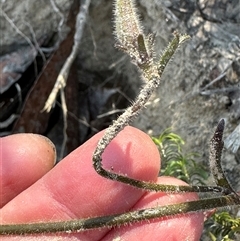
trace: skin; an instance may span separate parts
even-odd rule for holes
[[[0,214],[0,223],[16,223],[57,221],[100,216],[133,210],[194,200],[198,198],[195,193],[171,194],[148,192],[131,187],[127,185],[109,180],[98,175],[92,167],[92,155],[97,143],[104,132],[100,132],[70,154],[54,167],[55,159],[55,149],[49,140],[38,135],[28,134],[19,134],[1,138],[0,145],[0,180],[1,185],[0,194],[1,207]],[[202,213],[194,213],[158,220],[148,221],[111,229],[94,230],[71,234],[52,234],[31,236],[1,237],[1,240],[82,240],[87,241],[99,240],[103,241],[118,240],[182,240],[195,241],[199,240],[202,232],[204,217]],[[161,183],[165,184],[186,185],[185,183],[177,179],[169,177],[158,177],[160,160],[159,154],[155,145],[146,134],[132,127],[126,127],[109,145],[103,155],[103,166],[108,169],[125,174],[136,179]]]

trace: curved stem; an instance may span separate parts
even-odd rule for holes
[[[147,190],[176,193],[185,192],[212,192],[224,194],[223,196],[176,204],[169,205],[107,216],[76,220],[42,223],[18,224],[8,224],[0,225],[0,235],[22,235],[42,233],[53,233],[64,232],[68,233],[84,231],[85,230],[105,227],[109,228],[126,224],[158,218],[170,217],[179,214],[202,211],[220,207],[224,207],[236,205],[240,205],[240,197],[231,187],[226,178],[223,172],[221,164],[221,153],[223,145],[222,137],[224,126],[224,121],[220,121],[218,126],[211,141],[210,148],[210,166],[217,186],[184,186],[162,185],[133,179],[129,177],[110,172],[102,167],[102,154],[111,141],[116,137],[118,133],[136,117],[143,108],[153,92],[159,85],[162,74],[168,63],[179,46],[184,41],[190,37],[186,35],[178,35],[177,33],[164,52],[157,65],[152,56],[153,42],[151,37],[147,37],[142,33],[142,29],[139,28],[137,15],[127,18],[125,14],[135,12],[134,7],[133,0],[116,0],[116,18],[121,17],[125,19],[116,19],[116,37],[119,37],[120,45],[123,50],[129,54],[132,59],[142,72],[142,78],[147,82],[136,99],[133,105],[126,110],[106,131],[104,135],[100,140],[93,155],[93,165],[97,173],[106,178],[124,183],[139,188]],[[133,26],[136,31],[130,31],[125,37],[125,33]],[[126,7],[131,8],[133,9],[126,9]],[[132,20],[134,24],[130,24]]]
[[[212,209],[218,207],[225,207],[240,204],[239,198],[235,194],[231,194],[231,195],[199,200],[176,204],[151,208],[118,214],[86,219],[74,220],[58,222],[40,223],[21,224],[9,225],[0,225],[0,235],[22,235],[42,233],[55,233],[64,232],[68,233],[75,232],[79,232],[92,229],[107,227],[107,228],[118,227],[122,225],[148,220],[154,219],[158,218],[159,219],[166,217],[170,217],[179,214],[195,212],[207,210]]]
[[[97,173],[102,176],[109,179],[127,184],[138,188],[147,190],[152,191],[158,191],[174,193],[185,192],[214,192],[226,194],[230,194],[231,192],[227,187],[217,186],[185,186],[163,185],[147,182],[142,181],[133,179],[129,177],[114,173],[110,171],[106,170],[102,167],[102,155],[104,151],[111,141],[116,137],[118,133],[134,119],[144,107],[147,102],[154,91],[159,85],[161,76],[169,61],[181,43],[189,37],[186,35],[179,36],[179,34],[175,33],[175,36],[166,49],[161,57],[159,62],[159,66],[157,67],[150,61],[146,61],[146,63],[150,63],[147,66],[143,64],[139,66],[143,73],[143,78],[146,78],[147,83],[136,98],[135,102],[121,115],[118,118],[105,132],[103,137],[99,141],[95,151],[93,155],[93,165]]]

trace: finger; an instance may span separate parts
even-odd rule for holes
[[[93,168],[92,163],[92,158],[93,152],[103,132],[101,132],[79,148],[73,152],[63,160],[53,169],[35,184],[13,200],[2,209],[2,222],[7,223],[39,222],[48,221],[54,221],[101,216],[109,214],[120,213],[130,209],[141,197],[144,193],[143,191],[124,184],[109,180],[98,175]],[[155,181],[159,172],[160,163],[158,150],[150,138],[144,133],[132,127],[127,127],[112,141],[103,154],[103,165],[106,169],[113,170],[117,173],[121,173],[137,179],[149,181]],[[78,234],[74,236],[70,235],[65,236],[65,238],[71,240],[75,237],[80,240],[97,240],[104,236],[109,230],[104,229]],[[49,240],[50,236],[46,234],[46,240]],[[42,235],[39,240],[44,240]],[[24,206],[20,206],[23,202]]]
[[[55,149],[52,143],[46,138],[42,136],[33,134],[17,134],[1,138],[0,143],[0,179],[1,183],[0,198],[0,207],[4,206],[8,202],[16,196],[21,192],[30,186],[46,173],[53,167],[56,158]]]
[[[162,218],[152,220],[120,227],[113,230],[101,241],[119,240],[124,241],[132,240],[130,241],[153,240],[162,240],[166,241],[173,240],[181,240],[196,241],[200,240],[201,235],[203,229],[204,217],[203,213],[194,213],[190,214],[177,215],[172,217]],[[176,194],[156,193],[152,192],[148,193],[141,198],[134,207],[133,210],[140,210],[142,209],[156,207],[185,202],[199,199],[195,193]],[[169,177],[159,177],[158,183],[172,185],[185,185],[187,184],[175,178]]]

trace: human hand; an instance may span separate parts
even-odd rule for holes
[[[70,154],[54,167],[55,153],[53,146],[44,138],[37,135],[27,134],[14,135],[2,138],[0,144],[0,174],[1,186],[0,199],[1,207],[0,224],[58,221],[94,217],[120,213],[132,210],[184,202],[197,199],[197,195],[193,193],[177,194],[171,194],[148,192],[117,182],[103,178],[96,173],[92,165],[92,154],[103,132],[100,132]],[[1,240],[90,240],[97,240],[105,241],[110,240],[162,240],[166,241],[175,240],[199,240],[202,232],[203,224],[203,213],[192,213],[169,218],[151,220],[111,229],[106,228],[70,234],[42,234],[31,236],[1,237]],[[164,184],[187,185],[178,179],[169,177],[158,177],[160,163],[158,151],[151,139],[144,133],[132,127],[125,127],[109,145],[103,155],[103,166],[107,169],[122,173],[139,180],[152,181]]]

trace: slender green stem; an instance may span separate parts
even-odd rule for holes
[[[22,235],[42,233],[52,233],[67,232],[65,233],[79,232],[87,230],[106,227],[110,228],[132,223],[159,218],[160,219],[166,217],[173,217],[174,215],[202,211],[212,209],[216,207],[223,207],[235,205],[239,205],[240,201],[236,194],[231,194],[231,195],[199,200],[176,204],[151,208],[118,214],[100,217],[85,219],[65,221],[59,222],[37,223],[24,224],[6,225],[0,225],[0,235]]]
[[[222,168],[221,161],[222,150],[224,145],[224,143],[222,139],[224,130],[225,123],[224,119],[220,120],[220,121],[210,142],[209,155],[210,170],[212,174],[217,185],[218,186],[222,187],[227,189],[233,193],[235,193],[235,192],[227,180],[227,179]]]
[[[106,170],[102,167],[102,154],[113,138],[115,138],[119,132],[133,120],[144,107],[146,103],[155,89],[159,86],[161,76],[169,61],[179,46],[188,36],[180,36],[176,33],[175,36],[164,52],[160,60],[161,65],[159,66],[157,72],[155,67],[155,65],[146,67],[146,65],[140,65],[140,68],[142,68],[143,74],[147,79],[147,82],[143,89],[140,92],[132,106],[127,109],[105,132],[103,137],[99,141],[95,151],[93,155],[93,165],[97,173],[102,176],[109,179],[127,184],[138,188],[143,189],[150,191],[159,191],[172,193],[187,192],[216,192],[226,194],[230,194],[231,192],[227,187],[219,186],[184,186],[164,185],[137,180],[126,176],[114,173],[110,171]]]
[[[218,125],[210,144],[210,167],[217,186],[182,186],[164,185],[136,180],[126,176],[110,172],[102,167],[102,155],[106,148],[109,144],[125,126],[129,124],[141,111],[155,89],[159,86],[161,77],[163,72],[176,50],[182,42],[190,37],[186,35],[180,35],[176,33],[174,38],[170,43],[157,64],[153,58],[153,41],[152,36],[146,36],[144,35],[136,13],[133,0],[115,0],[115,13],[116,17],[115,24],[115,34],[119,41],[119,47],[129,54],[133,61],[139,68],[142,74],[142,78],[147,82],[136,99],[132,106],[127,109],[105,132],[104,136],[101,138],[93,155],[93,165],[97,173],[106,178],[117,181],[139,188],[147,190],[175,193],[192,192],[207,192],[220,194],[221,196],[182,203],[169,205],[141,210],[106,216],[85,219],[43,223],[15,224],[8,224],[0,225],[0,235],[22,235],[42,233],[55,233],[64,232],[68,233],[84,231],[89,229],[118,227],[122,225],[147,220],[158,218],[171,217],[178,214],[198,212],[215,208],[240,205],[240,196],[234,191],[224,175],[221,164],[221,154],[223,145],[222,138],[224,127],[223,119]]]

